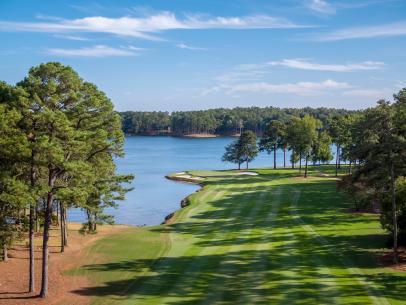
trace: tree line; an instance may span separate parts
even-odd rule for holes
[[[286,121],[293,117],[302,117],[309,115],[321,121],[324,126],[328,124],[329,119],[336,116],[341,116],[356,112],[343,109],[319,108],[302,108],[304,109],[267,107],[263,108],[257,107],[252,107],[246,108],[238,107],[231,109],[226,109],[222,108],[196,111],[156,112],[137,112],[129,111],[120,113],[122,120],[123,130],[125,134],[136,135],[159,135],[166,134],[180,136],[191,134],[197,134],[206,133],[218,135],[235,135],[240,133],[242,129],[254,131],[257,135],[262,135],[265,131],[269,122],[276,120],[282,121]]]
[[[286,150],[291,150],[291,155],[290,160],[292,168],[295,168],[295,164],[299,162],[299,173],[302,173],[302,159],[305,163],[304,176],[307,177],[308,171],[308,162],[317,163],[327,163],[333,159],[331,151],[332,138],[330,136],[328,131],[323,129],[323,125],[321,121],[309,115],[302,117],[293,117],[288,121],[272,120],[267,126],[262,136],[257,143],[257,139],[256,135],[253,131],[247,130],[242,132],[238,139],[226,146],[222,160],[238,164],[238,168],[241,169],[241,164],[245,162],[247,169],[249,163],[256,157],[259,151],[265,151],[270,154],[273,154],[273,168],[277,169],[276,154],[278,149],[283,149],[283,167],[287,167],[286,156]]]
[[[283,167],[286,167],[286,149],[291,152],[290,160],[292,168],[299,162],[299,174],[302,170],[302,160],[305,164],[304,177],[308,176],[308,162],[323,164],[328,163],[334,158],[330,147],[333,142],[336,146],[336,153],[335,176],[337,176],[343,160],[347,162],[346,173],[338,182],[339,187],[352,197],[357,209],[368,209],[377,204],[380,208],[380,219],[383,228],[389,232],[391,237],[390,242],[393,247],[393,262],[398,264],[398,244],[406,244],[406,87],[394,95],[394,102],[382,100],[378,101],[377,106],[361,111],[333,116],[324,124],[318,119],[310,115],[299,117],[295,116],[285,121],[273,120],[267,124],[262,137],[257,141],[255,133],[248,130],[241,133],[240,137],[226,147],[222,160],[238,164],[238,169],[245,161],[247,169],[249,163],[255,158],[259,151],[266,151],[273,155],[273,167],[276,168],[276,151],[281,148],[284,153]]]
[[[40,297],[46,297],[48,290],[49,246],[50,228],[59,224],[61,235],[61,253],[68,244],[66,214],[67,208],[78,207],[86,211],[87,221],[83,227],[83,232],[95,232],[98,224],[113,221],[112,217],[103,213],[106,207],[115,206],[115,201],[122,199],[128,190],[122,184],[131,182],[133,176],[116,174],[114,159],[123,155],[124,135],[121,128],[121,118],[114,110],[113,105],[109,98],[93,84],[85,81],[70,67],[55,62],[51,62],[31,68],[25,78],[14,86],[0,81],[0,241],[3,259],[7,260],[7,249],[14,241],[28,238],[29,250],[29,291],[34,293],[35,287],[34,263],[35,243],[34,236],[35,232],[42,233],[42,274]]]

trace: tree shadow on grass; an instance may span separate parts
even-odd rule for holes
[[[161,304],[298,304],[307,305],[331,303],[335,301],[347,304],[366,304],[374,302],[370,297],[384,296],[400,303],[406,299],[406,275],[389,271],[375,270],[377,266],[371,251],[382,245],[384,234],[372,233],[354,233],[354,223],[362,227],[376,226],[376,219],[357,214],[342,213],[350,203],[341,195],[336,193],[335,186],[331,181],[321,182],[298,180],[293,187],[258,185],[253,188],[235,186],[227,189],[230,193],[217,200],[207,201],[208,209],[194,214],[188,219],[170,225],[154,227],[149,230],[162,234],[172,233],[176,236],[191,235],[194,239],[194,252],[190,254],[185,253],[175,257],[164,254],[158,259],[135,258],[116,262],[87,265],[83,267],[86,272],[104,274],[101,278],[111,279],[100,285],[74,291],[75,293],[88,296],[116,298],[133,298],[141,304],[147,298],[159,298]],[[280,187],[283,191],[279,200],[280,206],[275,217],[269,220],[268,216],[272,211],[275,199],[271,193],[276,193]],[[235,180],[242,184],[262,182],[263,177],[246,177]],[[294,195],[300,193],[298,204],[292,204]],[[314,227],[317,232],[307,232],[305,225]]]
[[[263,250],[261,251],[238,251],[225,254],[175,257],[168,257],[157,263],[153,260],[143,259],[113,263],[88,265],[83,267],[89,271],[98,272],[140,272],[148,269],[149,274],[124,279],[109,281],[99,286],[87,287],[73,292],[85,296],[136,298],[142,303],[142,299],[150,297],[159,297],[167,301],[161,304],[226,304],[323,304],[331,298],[340,298],[347,295],[346,304],[366,304],[369,294],[377,297],[383,295],[391,299],[400,301],[406,299],[406,282],[404,277],[396,274],[380,274],[368,276],[357,273],[346,275],[323,273],[324,268],[336,268],[341,266],[335,260],[303,260],[303,253],[275,254]],[[356,282],[353,278],[361,278],[368,282],[372,280],[376,286],[367,288]]]

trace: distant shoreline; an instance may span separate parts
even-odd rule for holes
[[[125,134],[126,137],[136,136],[147,137],[160,137],[158,136],[166,137],[170,137],[189,138],[211,138],[230,137],[237,137],[240,135],[238,134],[232,134],[228,135],[216,134],[203,133],[201,134],[197,133],[181,135],[165,133],[160,133],[158,134]]]
[[[203,134],[197,133],[194,133],[190,134],[186,134],[181,137],[197,138],[212,138],[219,137],[219,135],[206,133],[201,133]]]

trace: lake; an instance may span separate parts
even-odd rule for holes
[[[230,137],[206,138],[191,138],[147,136],[126,137],[125,146],[125,157],[116,160],[118,172],[124,174],[131,173],[136,176],[132,184],[134,190],[128,193],[125,201],[119,201],[119,209],[110,209],[106,211],[115,216],[116,223],[134,225],[153,225],[160,224],[168,214],[180,208],[180,201],[189,194],[197,190],[199,186],[166,180],[165,175],[170,173],[188,170],[209,169],[233,169],[237,165],[222,162],[221,158],[224,152],[224,147],[235,139]],[[273,167],[273,156],[266,153],[260,153],[258,157],[251,163],[249,167]],[[84,222],[84,213],[78,209],[73,209],[68,212],[69,221]],[[279,166],[283,166],[283,151],[277,151],[277,162]],[[290,156],[287,151],[287,163]]]

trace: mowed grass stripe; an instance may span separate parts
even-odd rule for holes
[[[221,233],[214,232],[211,236],[212,238],[203,240],[204,245],[197,246],[202,250],[197,255],[201,257],[193,266],[192,273],[190,269],[185,271],[186,278],[177,286],[186,284],[191,287],[194,292],[194,297],[190,299],[193,300],[193,304],[200,299],[205,301],[205,296],[210,293],[211,293],[209,285],[210,279],[205,276],[208,271],[214,272],[218,267],[221,271],[221,265],[225,254],[232,251],[232,245],[219,246],[217,242],[223,238],[227,240],[233,239],[235,235],[232,231],[224,232],[220,229]],[[232,213],[227,217],[230,219],[238,219],[243,218],[246,212],[243,207],[243,205],[234,205],[228,209]],[[242,202],[244,203],[250,200],[253,196],[253,194],[246,194],[243,198]],[[197,272],[197,270],[201,270],[201,272]],[[213,243],[213,245],[209,244]]]
[[[224,250],[227,250],[227,259],[222,262],[218,271],[219,276],[212,281],[208,289],[210,293],[208,298],[204,300],[204,304],[214,304],[217,302],[235,302],[235,304],[245,304],[242,294],[247,288],[249,284],[246,277],[251,272],[249,269],[251,262],[251,258],[247,255],[252,247],[250,240],[253,226],[257,225],[261,218],[269,209],[269,205],[264,204],[262,199],[267,195],[268,191],[254,188],[252,191],[254,196],[250,196],[244,203],[244,209],[243,214],[238,223],[233,224],[236,228],[234,234],[223,239],[229,246]],[[254,184],[254,187],[263,188],[263,184]]]
[[[287,206],[286,207],[292,220],[291,231],[296,240],[296,246],[298,253],[300,253],[302,258],[301,263],[305,265],[308,270],[307,274],[302,269],[298,274],[303,274],[303,285],[308,289],[302,289],[303,293],[300,297],[304,296],[308,299],[314,299],[315,302],[322,304],[326,303],[333,304],[339,304],[337,297],[340,294],[335,277],[332,271],[323,260],[321,255],[319,255],[316,251],[317,242],[316,245],[313,240],[306,240],[306,232],[302,228],[300,223],[298,223],[294,213],[294,209],[293,202],[298,202],[301,195],[290,188],[287,188],[288,196]],[[297,242],[305,239],[307,243]]]
[[[263,215],[260,225],[253,230],[254,238],[259,241],[255,243],[252,249],[254,251],[252,263],[250,269],[250,276],[249,281],[251,285],[247,287],[243,300],[247,304],[251,303],[260,304],[268,304],[270,294],[269,285],[270,262],[272,258],[270,254],[274,244],[272,241],[273,236],[272,225],[273,227],[273,222],[278,215],[281,199],[281,187],[273,184],[268,186],[268,196],[267,196],[261,200],[264,200],[264,205],[270,207]]]
[[[97,246],[91,248],[89,255],[96,255],[96,263],[85,267],[78,274],[86,274],[94,285],[82,290],[87,295],[95,297],[92,304],[121,305],[153,304],[180,305],[211,304],[273,304],[350,304],[354,305],[381,304],[402,304],[406,298],[406,279],[404,274],[379,267],[372,259],[363,260],[383,243],[383,232],[376,217],[346,214],[352,203],[343,200],[344,196],[336,192],[335,183],[332,179],[324,177],[312,177],[305,179],[293,176],[298,172],[294,170],[266,170],[258,170],[259,176],[253,177],[234,176],[232,172],[214,172],[216,177],[206,179],[204,188],[190,197],[192,205],[177,212],[171,224],[147,228],[134,229],[129,233],[101,239]],[[293,205],[293,190],[301,190],[297,205]]]
[[[200,266],[208,260],[210,253],[216,253],[216,250],[205,250],[211,248],[205,248],[189,243],[189,246],[184,248],[188,251],[182,251],[182,256],[186,258],[182,264],[172,264],[172,261],[168,259],[163,259],[157,267],[158,270],[164,270],[164,272],[171,275],[175,274],[179,275],[179,277],[161,285],[158,283],[151,285],[150,281],[145,281],[144,285],[138,288],[136,298],[142,298],[144,302],[148,302],[148,304],[159,304],[162,302],[161,298],[150,299],[146,299],[142,296],[150,293],[143,291],[143,287],[156,289],[156,287],[163,287],[154,292],[161,296],[164,295],[170,298],[171,292],[178,290],[180,286],[189,289],[190,285],[191,277],[195,276],[196,270],[200,270]],[[221,217],[214,219],[199,232],[193,232],[199,236],[205,236],[205,240],[211,236],[208,242],[213,241],[217,238],[217,232],[223,225],[220,220],[225,219],[228,221],[243,213],[237,206],[233,205],[232,208],[228,207],[224,209],[218,209],[224,206],[218,206],[212,210],[210,210],[210,215],[214,214],[221,215]],[[216,200],[227,198],[228,193],[223,193],[224,195]],[[170,234],[182,234],[176,232],[176,225],[175,228]],[[248,193],[243,197],[249,197],[253,195]],[[208,256],[204,259],[200,259],[199,256]],[[171,258],[171,253],[168,253],[168,258]],[[225,200],[230,204],[231,200]],[[215,200],[210,200],[210,202],[215,202]],[[179,223],[185,223],[185,220]],[[196,258],[199,258],[198,263]],[[164,265],[169,264],[169,266]]]
[[[191,258],[198,254],[199,250],[197,253],[189,253],[195,249],[193,246],[193,240],[189,238],[185,239],[186,243],[182,244],[182,238],[175,236],[183,234],[177,232],[177,227],[181,226],[189,218],[185,217],[183,221],[176,224],[167,226],[165,229],[166,235],[171,239],[172,243],[176,240],[176,248],[172,247],[170,251],[165,256],[161,258],[159,262],[152,271],[147,274],[143,282],[136,288],[132,297],[132,301],[137,299],[144,300],[141,302],[147,302],[146,298],[150,295],[169,295],[168,291],[171,290],[171,286],[176,284],[179,280],[166,280],[167,277],[171,279],[173,274],[177,274],[181,277],[188,265],[192,264],[192,259],[185,259],[183,264],[174,264],[172,258],[180,257]],[[216,209],[211,210],[206,207],[211,202],[215,201],[227,195],[226,191],[220,189],[215,187],[204,193],[205,202],[200,200],[184,209],[195,208],[195,216],[199,210],[210,211],[211,213],[215,213]],[[161,298],[148,297],[148,304],[161,303]],[[155,270],[160,271],[163,275],[157,279],[155,276]],[[210,226],[206,226],[206,230],[209,230]],[[160,283],[163,281],[167,283]]]
[[[334,256],[343,266],[342,270],[345,270],[349,277],[355,278],[358,283],[357,284],[366,292],[367,296],[373,304],[380,305],[388,305],[390,304],[375,288],[373,284],[366,281],[360,276],[363,272],[358,268],[354,267],[354,263],[349,260],[349,259],[336,254],[336,250],[332,248],[332,247],[326,239],[316,232],[312,225],[306,223],[300,216],[297,211],[297,207],[301,194],[300,190],[296,190],[292,189],[292,197],[291,212],[292,216],[299,224],[303,228],[306,233],[319,243],[323,245],[329,251],[329,255]],[[334,277],[333,273],[329,271],[333,279]]]
[[[266,296],[267,303],[260,300],[256,304],[293,304],[298,300],[305,300],[311,304],[334,304],[334,299],[331,299],[332,293],[331,289],[326,290],[321,279],[325,276],[324,271],[319,270],[317,261],[311,253],[311,246],[307,245],[302,242],[300,232],[297,232],[297,224],[293,221],[289,211],[289,192],[282,183],[278,190],[279,213],[277,218],[274,218],[271,224],[272,230],[269,241],[272,246],[269,251],[269,257],[267,269],[266,278],[261,286],[261,290]]]
[[[224,231],[224,226],[229,226],[228,229],[232,228],[235,224],[230,225],[233,221],[233,219],[237,220],[242,218],[246,215],[247,211],[246,203],[251,201],[251,198],[255,195],[250,187],[246,190],[250,192],[245,192],[238,204],[230,204],[232,201],[226,198],[222,205],[226,204],[226,209],[222,210],[223,211],[229,212],[213,220],[213,231],[203,239],[202,239],[197,247],[199,252],[194,256],[198,257],[188,269],[184,270],[182,279],[172,288],[176,290],[181,286],[187,285],[194,293],[189,299],[193,305],[198,299],[205,299],[205,295],[211,292],[206,284],[211,279],[205,278],[205,274],[215,271],[222,262],[223,254],[228,253],[231,249],[231,245],[225,246],[219,246],[217,241],[223,239],[229,240],[234,239],[235,235],[231,230]],[[183,297],[182,302],[186,302],[189,298]],[[200,270],[203,272],[198,272]]]
[[[271,237],[272,233],[271,227],[273,219],[276,217],[279,209],[280,199],[280,188],[276,187],[268,182],[265,186],[267,191],[263,191],[257,199],[263,207],[259,213],[259,217],[255,225],[249,230],[250,238],[250,242],[246,250],[249,250],[249,265],[242,276],[245,283],[250,283],[241,290],[242,297],[239,301],[240,304],[248,304],[252,303],[259,304],[266,302],[268,292],[265,285],[266,281],[266,275],[268,271],[269,252],[272,247]]]

